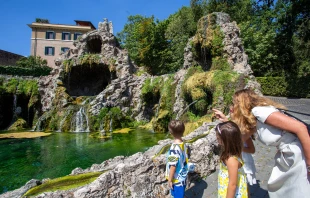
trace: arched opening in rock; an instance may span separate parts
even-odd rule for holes
[[[108,84],[112,82],[110,81],[116,78],[115,72],[110,73],[108,66],[103,64],[95,64],[91,66],[87,65],[80,65],[72,67],[71,72],[66,75],[64,79],[64,84],[67,90],[67,93],[72,96],[93,96],[98,94],[105,89]]]
[[[96,38],[91,38],[91,39],[87,41],[87,46],[89,53],[94,54],[100,54],[101,52],[102,41],[101,40],[99,37],[94,37]]]
[[[14,100],[13,95],[9,94],[3,94],[1,95],[0,96],[0,130],[6,129],[9,125],[11,122],[13,115],[13,102]]]
[[[34,111],[33,106],[30,108],[28,108],[28,104],[30,99],[30,97],[25,95],[15,95],[16,100],[14,103],[14,95],[12,94],[2,94],[0,97],[0,130],[3,130],[8,128],[13,122],[14,110],[15,112],[16,108],[20,108],[21,111],[18,117],[23,119],[27,122],[28,126],[31,126],[34,116]]]

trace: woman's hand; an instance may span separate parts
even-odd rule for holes
[[[223,122],[229,121],[228,120],[228,118],[222,113],[224,112],[220,112],[222,111],[216,109],[212,109],[212,110],[214,113],[217,119],[218,119]]]

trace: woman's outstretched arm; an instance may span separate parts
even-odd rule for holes
[[[216,109],[212,109],[212,110],[214,113],[217,119],[218,119],[223,122],[229,121],[228,120],[227,116],[224,115],[222,111]]]

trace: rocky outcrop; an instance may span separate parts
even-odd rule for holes
[[[227,57],[227,60],[233,71],[246,75],[250,75],[253,73],[249,64],[248,63],[248,57],[245,52],[240,35],[240,30],[235,21],[231,22],[228,14],[220,12],[215,12],[211,14],[206,16],[205,16],[200,19],[198,23],[199,25],[198,30],[199,36],[202,41],[202,45],[209,42],[208,39],[208,30],[209,26],[216,25],[220,27],[220,29],[224,35],[223,45],[224,55],[222,56]]]
[[[50,75],[40,77],[38,82],[39,86],[39,90],[41,101],[42,107],[42,111],[45,112],[49,110],[51,110],[53,100],[55,97],[55,92],[57,85],[57,80],[59,76],[59,69],[53,69]]]
[[[133,114],[139,121],[139,117],[138,115],[141,110],[142,106],[142,102],[140,96],[141,89],[144,82],[149,75],[145,74],[141,76],[132,75],[122,79],[115,79],[108,85],[106,89],[101,92],[90,104],[91,104],[90,112],[94,115],[98,115],[101,108],[106,107],[116,107],[114,106],[120,107],[123,112],[128,113],[129,109],[133,107]]]
[[[26,184],[20,188],[13,191],[10,191],[5,193],[1,195],[0,196],[2,198],[19,198],[23,196],[23,194],[24,194],[30,189],[43,183],[39,180],[33,179],[29,181]]]
[[[87,33],[83,35],[74,42],[75,48],[69,50],[54,61],[60,66],[53,71],[52,75],[40,78],[40,90],[43,112],[50,111],[52,106],[58,108],[66,108],[74,103],[74,99],[80,96],[91,96],[89,106],[87,110],[90,116],[97,116],[103,108],[115,107],[120,108],[124,116],[129,116],[135,120],[140,121],[152,121],[154,126],[154,121],[164,123],[172,117],[180,117],[186,109],[187,105],[192,102],[197,101],[193,106],[207,106],[222,100],[219,98],[211,98],[212,101],[192,99],[192,101],[186,101],[182,92],[182,87],[188,70],[195,65],[202,63],[203,61],[212,63],[213,59],[202,51],[197,53],[202,53],[197,58],[194,52],[201,48],[211,50],[213,46],[212,39],[216,33],[222,33],[222,44],[220,48],[221,52],[217,54],[216,60],[224,60],[225,63],[221,62],[217,63],[221,67],[222,63],[227,65],[229,71],[236,71],[243,79],[247,79],[245,84],[238,85],[238,88],[252,88],[260,93],[260,87],[253,75],[240,38],[240,31],[235,22],[230,22],[230,18],[227,14],[217,12],[201,18],[198,23],[197,33],[194,37],[190,38],[184,50],[184,61],[183,68],[173,75],[174,81],[171,85],[172,97],[173,104],[168,104],[173,107],[169,109],[160,109],[165,105],[160,104],[162,95],[159,91],[151,97],[152,101],[144,101],[141,90],[147,80],[152,80],[157,78],[166,79],[167,75],[159,76],[152,76],[146,73],[139,75],[135,73],[140,70],[131,62],[126,50],[121,49],[117,41],[111,31],[111,25],[106,19],[98,25],[99,29]],[[203,67],[207,71],[212,70],[211,66]],[[158,127],[154,127],[162,130],[162,126]],[[213,70],[221,70],[218,67]],[[214,31],[219,26],[219,30]],[[218,97],[223,97],[223,94]]]

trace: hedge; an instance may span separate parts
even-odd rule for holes
[[[261,84],[262,92],[265,95],[274,96],[293,97],[306,98],[310,98],[310,76],[306,76],[302,77],[298,77],[300,78],[292,77],[294,78],[282,77],[256,77],[256,80]]]
[[[12,75],[23,76],[32,76],[36,77],[49,75],[52,69],[48,67],[40,67],[28,68],[13,66],[0,66],[0,74]]]

